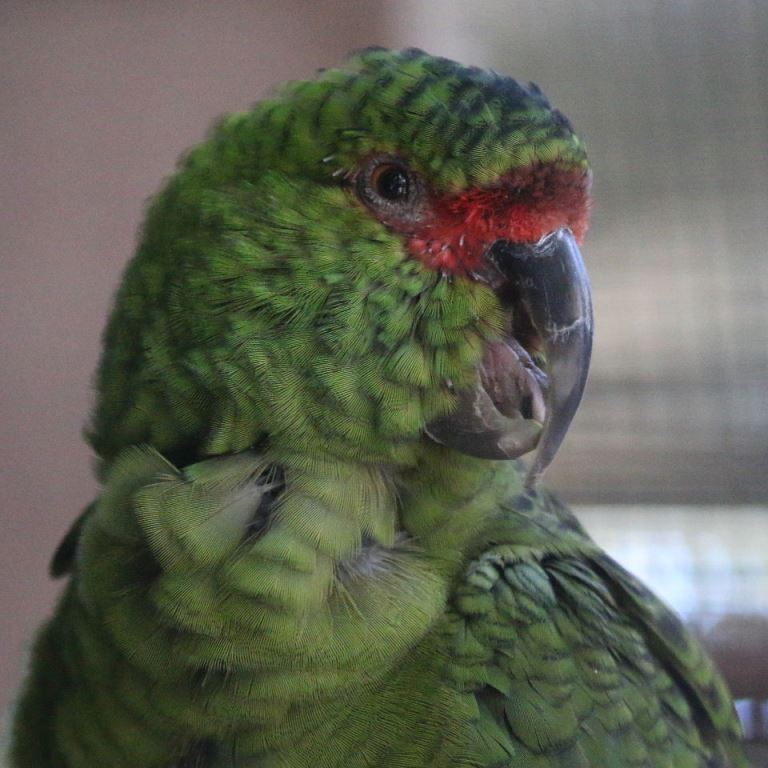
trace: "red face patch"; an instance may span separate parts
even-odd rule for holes
[[[509,173],[497,184],[489,188],[471,188],[457,195],[434,199],[431,216],[415,231],[408,232],[408,246],[411,253],[429,267],[455,273],[470,272],[478,267],[487,248],[498,239],[507,239],[514,242],[536,242],[549,233],[563,227],[570,227],[578,243],[582,241],[588,225],[590,175],[588,171],[567,169],[553,165],[543,165]]]

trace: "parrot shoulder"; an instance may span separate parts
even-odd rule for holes
[[[521,766],[615,766],[652,764],[662,766],[742,766],[738,743],[740,728],[725,685],[696,640],[664,604],[591,541],[570,511],[552,496],[544,492],[519,497],[506,506],[490,546],[470,563],[453,595],[449,612],[448,667],[453,684],[477,702],[475,730],[480,759],[504,765],[513,756]]]

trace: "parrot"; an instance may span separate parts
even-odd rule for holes
[[[537,85],[416,50],[372,47],[307,80],[287,83],[250,109],[222,117],[202,143],[187,153],[152,202],[115,299],[95,380],[95,406],[85,434],[96,455],[100,493],[76,521],[52,558],[51,574],[68,579],[53,615],[37,635],[10,727],[12,768],[503,768],[744,767],[739,725],[728,689],[702,648],[671,610],[593,541],[567,506],[539,483],[567,433],[584,391],[594,334],[590,285],[581,252],[591,210],[591,172],[583,141]]]

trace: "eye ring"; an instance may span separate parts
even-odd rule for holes
[[[411,170],[402,159],[388,155],[379,155],[369,159],[362,167],[357,176],[357,194],[364,203],[383,220],[394,222],[412,221],[421,218],[426,201],[425,183],[420,175]]]

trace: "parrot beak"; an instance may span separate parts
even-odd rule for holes
[[[426,433],[436,441],[465,453],[483,458],[511,459],[537,448],[526,482],[527,487],[534,486],[552,461],[568,429],[582,397],[590,363],[593,327],[590,285],[580,252],[569,229],[560,229],[535,244],[521,244],[503,240],[494,242],[486,253],[486,266],[481,277],[491,285],[512,317],[509,338],[491,344],[480,367],[476,387],[457,393],[457,409],[451,414],[430,424]],[[533,361],[540,360],[544,371]]]
[[[590,283],[580,252],[571,232],[562,228],[533,245],[497,241],[490,249],[487,257],[510,284],[509,293],[513,306],[521,306],[526,313],[542,344],[548,379],[546,395],[546,414],[535,457],[528,474],[526,485],[531,488],[540,478],[553,459],[563,440],[581,400],[587,379],[592,349],[593,323]]]

